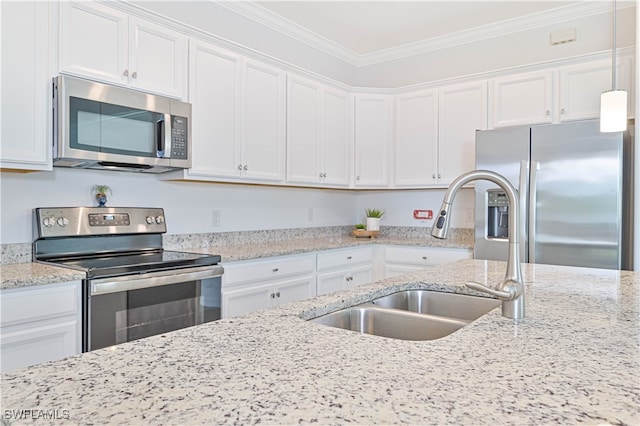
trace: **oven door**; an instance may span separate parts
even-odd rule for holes
[[[220,319],[221,315],[221,276],[224,269],[220,266],[208,266],[127,276],[89,280],[86,287],[83,335],[83,351],[89,351]]]

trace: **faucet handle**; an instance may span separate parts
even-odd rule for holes
[[[494,289],[481,284],[476,282],[467,282],[466,285],[468,287],[475,290],[493,295],[502,300],[507,301],[513,300],[517,296],[509,291],[503,291]]]

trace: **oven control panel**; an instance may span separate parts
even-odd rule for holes
[[[86,207],[64,207],[62,208],[37,208],[33,210],[33,227],[35,239],[51,237],[81,236],[125,234],[156,233],[166,233],[166,226],[163,208],[133,208],[99,207],[92,208]]]

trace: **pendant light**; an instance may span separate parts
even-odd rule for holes
[[[612,53],[612,90],[601,93],[600,129],[601,132],[616,132],[625,131],[627,127],[627,92],[622,90],[617,90],[617,84],[616,71],[617,67],[616,58],[616,1],[613,1],[613,26],[612,30],[613,34]]]

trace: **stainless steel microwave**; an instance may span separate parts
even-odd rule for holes
[[[191,167],[191,105],[174,99],[67,76],[58,76],[53,79],[53,102],[54,126],[53,166],[65,167],[133,171],[158,173]]]

